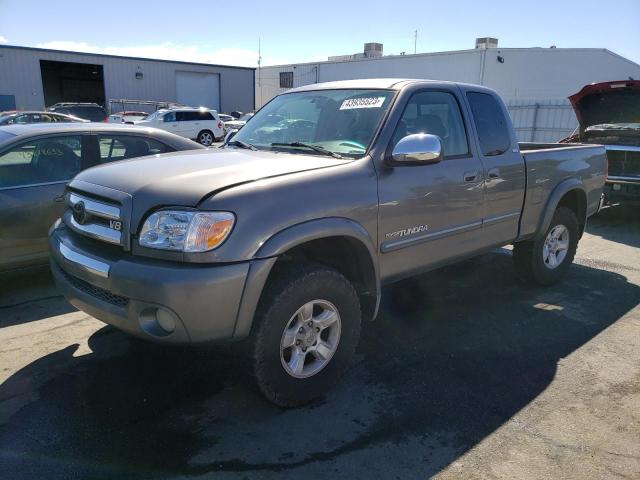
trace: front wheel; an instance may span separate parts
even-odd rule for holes
[[[536,239],[514,244],[513,257],[516,271],[523,279],[542,285],[551,285],[561,280],[566,274],[570,267],[576,253],[579,233],[579,226],[577,218],[573,211],[565,207],[559,207],[556,211],[548,228],[544,235]]]
[[[198,143],[199,143],[205,146],[209,146],[213,144],[214,142],[214,137],[213,133],[208,130],[203,130],[198,134],[197,139]]]
[[[359,340],[361,314],[359,300],[353,285],[337,271],[320,266],[289,268],[277,273],[265,292],[255,319],[256,323],[251,338],[252,364],[253,374],[259,388],[265,397],[279,406],[292,407],[303,405],[326,393],[347,368]]]

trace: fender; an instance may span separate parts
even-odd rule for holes
[[[245,337],[249,334],[260,296],[270,273],[278,257],[296,246],[315,240],[334,236],[350,237],[358,241],[367,248],[374,271],[375,293],[375,304],[371,318],[375,318],[379,308],[381,293],[381,287],[376,252],[373,241],[367,230],[360,224],[350,219],[339,217],[329,217],[300,223],[286,228],[275,234],[263,243],[255,254],[252,260],[236,322],[234,338],[240,339]]]
[[[550,195],[542,215],[539,222],[536,237],[542,236],[548,229],[555,211],[563,196],[570,191],[575,190],[579,190],[585,197],[585,203],[586,201],[586,193],[584,185],[579,179],[573,178],[568,178],[557,185]],[[584,225],[586,221],[586,211],[584,218],[578,218],[580,224]]]

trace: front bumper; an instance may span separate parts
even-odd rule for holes
[[[75,235],[64,225],[50,232],[51,269],[57,286],[72,305],[98,319],[136,336],[160,342],[182,344],[207,342],[233,338],[244,288],[251,262],[213,266],[188,264],[148,259],[134,256],[110,247],[97,248],[95,242],[86,240]],[[173,330],[164,328],[167,320],[174,325]],[[159,317],[166,321],[158,322]]]

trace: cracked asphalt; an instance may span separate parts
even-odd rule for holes
[[[298,410],[283,410],[270,405],[254,390],[234,352],[218,348],[166,348],[137,341],[74,309],[57,294],[46,268],[0,276],[0,477],[9,479],[164,478],[276,479],[297,478],[471,479],[556,478],[571,479],[640,478],[640,217],[637,211],[611,208],[592,219],[578,249],[576,261],[564,283],[551,288],[532,288],[515,280],[508,248],[386,288],[380,318],[363,326],[363,336],[354,363],[338,386],[319,401]]]

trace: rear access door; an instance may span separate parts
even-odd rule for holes
[[[470,109],[473,126],[476,132],[477,147],[483,167],[484,182],[484,199],[482,241],[483,246],[510,244],[518,235],[519,222],[523,206],[526,187],[525,161],[520,152],[503,103],[493,93],[486,91],[474,91],[472,86],[463,90]]]

